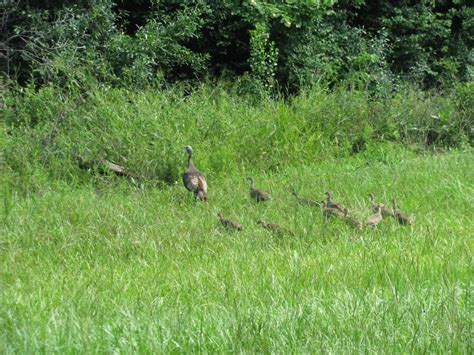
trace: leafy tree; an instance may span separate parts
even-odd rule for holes
[[[322,0],[290,1],[264,0],[224,1],[198,0],[183,1],[173,0],[90,0],[70,1],[10,0],[2,2],[0,69],[3,76],[23,84],[33,80],[37,86],[51,82],[66,86],[82,87],[92,80],[113,85],[158,86],[179,81],[193,81],[205,78],[233,78],[244,75],[269,92],[277,88],[294,92],[305,86],[323,81],[330,84],[345,81],[358,88],[373,90],[390,86],[398,77],[422,83],[427,87],[450,84],[458,80],[473,80],[473,52],[474,12],[466,0],[409,1]]]

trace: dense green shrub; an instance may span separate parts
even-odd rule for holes
[[[239,2],[197,0],[182,2],[173,0],[95,1],[21,1],[4,1],[2,30],[0,40],[2,44],[0,71],[8,78],[25,84],[32,80],[38,85],[52,83],[79,87],[92,78],[117,86],[147,87],[151,85],[161,87],[177,81],[195,82],[205,77],[234,79],[242,75],[251,75],[250,86],[264,87],[268,91],[296,92],[305,86],[323,82],[338,83],[345,80],[349,85],[377,91],[393,84],[398,77],[415,81],[429,87],[441,85],[450,86],[458,80],[465,81],[472,80],[473,57],[472,52],[473,11],[466,1],[420,1],[414,5],[408,1],[395,2],[387,1],[311,1],[289,2],[252,0]]]
[[[392,71],[396,74],[409,79],[423,82],[425,86],[433,86],[443,84],[451,84],[457,80],[473,80],[472,66],[474,59],[472,55],[474,23],[474,8],[469,6],[469,2],[464,0],[450,1],[439,0],[435,1],[399,1],[380,0],[376,1],[339,1],[336,10],[346,12],[347,23],[351,26],[362,26],[373,34],[378,34],[381,30],[386,31],[391,48],[387,57]]]

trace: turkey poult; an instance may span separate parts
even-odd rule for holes
[[[339,203],[332,200],[333,193],[329,191],[324,193],[327,197],[327,199],[324,206],[325,206],[326,209],[334,209],[338,210],[344,214],[345,215],[347,215],[347,208],[346,208]]]
[[[373,207],[376,213],[368,217],[366,224],[368,226],[375,226],[381,222],[383,218],[382,213],[382,208],[385,206],[382,204],[377,204]]]
[[[264,228],[275,234],[277,236],[281,237],[287,235],[294,236],[294,233],[290,230],[286,228],[275,223],[268,223],[264,220],[260,220],[256,223],[262,226]]]
[[[392,200],[393,208],[393,214],[394,218],[398,221],[399,224],[406,225],[410,225],[414,223],[414,217],[411,217],[413,216],[401,212],[397,207],[395,199]]]
[[[363,226],[361,221],[355,217],[346,215],[346,216],[343,217],[343,220],[349,225],[361,231]]]
[[[219,219],[223,226],[229,230],[234,230],[241,231],[243,228],[242,224],[239,223],[239,222],[226,218],[223,217],[222,213],[219,212],[218,215]]]
[[[195,167],[193,163],[192,158],[193,151],[191,146],[187,145],[184,147],[188,155],[188,165],[187,169],[183,175],[183,182],[185,187],[190,191],[194,193],[195,197],[201,199],[199,200],[207,201],[208,197],[208,191],[207,193],[208,186],[205,178],[203,174]]]
[[[254,181],[253,177],[249,177],[248,179],[250,180],[250,193],[251,197],[255,199],[258,202],[271,200],[271,196],[269,193],[259,189],[254,188]]]
[[[375,198],[373,193],[369,193],[368,195],[371,203],[372,211],[376,213],[377,211],[377,206],[380,206],[381,208],[381,213],[383,217],[390,217],[388,216],[394,217],[393,212],[388,209],[384,204],[380,204],[375,202]]]
[[[299,196],[295,189],[293,187],[292,192],[292,193],[301,205],[304,205],[314,207],[318,207],[322,206],[322,202],[316,201],[305,197]]]
[[[328,203],[327,201],[323,201],[323,212],[326,217],[326,218],[331,217],[335,217],[344,218],[348,217],[348,210],[345,208],[339,205],[340,208],[330,207],[328,207]],[[333,206],[335,205],[330,205]]]

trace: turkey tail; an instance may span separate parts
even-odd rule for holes
[[[201,200],[206,201],[208,200],[207,188],[207,184],[205,180],[203,178],[199,178],[198,181],[198,188],[197,195]]]

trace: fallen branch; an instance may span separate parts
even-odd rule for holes
[[[139,176],[129,171],[129,170],[122,166],[112,162],[105,159],[94,160],[84,160],[82,156],[78,155],[76,158],[79,164],[79,168],[87,170],[92,170],[98,172],[99,174],[106,175],[110,173],[114,173],[115,175],[129,178],[138,182],[142,179]]]

